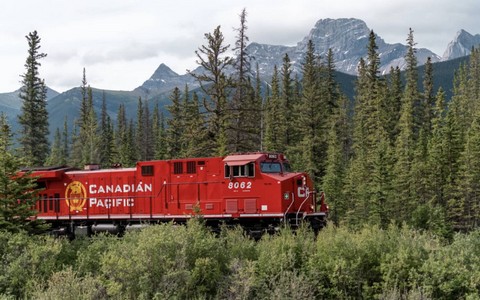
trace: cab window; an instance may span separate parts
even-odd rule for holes
[[[253,162],[245,165],[231,166],[230,166],[226,164],[225,167],[225,178],[238,177],[254,177],[254,164]]]

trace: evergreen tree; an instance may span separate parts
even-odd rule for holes
[[[175,87],[170,96],[170,100],[173,101],[171,105],[167,106],[167,110],[170,112],[170,117],[167,121],[166,137],[167,149],[167,158],[177,158],[181,157],[183,148],[183,144],[184,124],[183,125],[184,119],[182,104],[180,103],[181,93],[179,89]]]
[[[70,142],[69,137],[68,122],[67,117],[65,117],[62,135],[62,165],[65,164],[65,165],[69,164],[70,154]]]
[[[210,154],[221,156],[227,154],[229,145],[228,134],[229,123],[232,118],[228,108],[228,91],[232,86],[231,80],[225,73],[225,68],[232,66],[232,59],[226,54],[230,45],[224,45],[224,38],[219,26],[214,30],[213,34],[209,33],[205,34],[205,38],[208,44],[200,47],[196,52],[198,60],[197,62],[204,71],[200,74],[189,72],[199,83],[202,91],[208,96],[203,99],[203,105],[208,115],[208,134],[207,138],[212,147]]]
[[[395,144],[398,133],[398,124],[400,113],[403,94],[403,87],[401,77],[401,72],[398,66],[394,68],[392,67],[390,70],[388,86],[388,96],[384,105],[386,114],[385,115],[385,127],[388,133],[391,145]]]
[[[231,124],[232,128],[232,139],[233,152],[246,152],[258,149],[258,139],[256,136],[259,130],[257,126],[260,115],[260,111],[257,105],[254,92],[250,80],[251,71],[250,58],[246,50],[249,39],[246,33],[247,28],[246,23],[246,18],[247,14],[245,8],[240,15],[240,27],[235,29],[238,34],[234,49],[236,56],[234,63],[235,73],[233,80],[235,90],[233,96],[230,106],[232,110],[233,116]]]
[[[138,155],[137,160],[143,161],[148,160],[148,150],[147,152],[148,147],[147,142],[148,135],[147,120],[148,118],[145,114],[145,108],[147,105],[144,106],[141,97],[139,97],[137,107],[137,116],[136,125],[135,130],[136,128],[136,135],[135,133],[136,140],[135,142]]]
[[[322,179],[322,189],[326,196],[327,202],[330,208],[329,218],[337,225],[346,219],[347,213],[349,209],[349,203],[346,197],[345,189],[348,164],[349,162],[350,140],[349,99],[346,97],[340,97],[337,109],[335,109],[331,118],[332,121],[327,136],[329,141],[326,155],[325,170],[325,175]]]
[[[153,116],[152,121],[152,130],[154,150],[153,154],[153,158],[159,160],[166,158],[166,153],[167,145],[166,147],[165,126],[165,122],[163,114],[159,111],[158,102],[154,108]]]
[[[21,86],[19,97],[22,101],[21,114],[19,115],[20,133],[19,141],[21,154],[25,159],[27,164],[36,165],[40,166],[44,164],[49,152],[49,142],[48,138],[49,132],[48,113],[46,107],[47,106],[46,97],[47,88],[44,81],[39,76],[40,59],[46,57],[46,54],[40,52],[40,44],[41,40],[36,31],[33,31],[26,36],[28,43],[28,55],[25,65],[26,70],[22,77]]]
[[[184,132],[183,136],[185,143],[184,142],[183,157],[200,157],[208,155],[208,151],[207,146],[205,143],[206,132],[205,125],[205,121],[202,114],[200,112],[200,107],[198,95],[195,93],[193,93],[192,99],[186,103],[185,122]]]
[[[100,143],[99,147],[100,153],[100,164],[104,167],[110,166],[113,163],[112,158],[114,154],[114,138],[113,127],[110,116],[108,115],[106,103],[106,99],[105,92],[103,92],[102,99],[102,104],[100,126]]]
[[[423,104],[422,102],[423,110],[423,115],[422,122],[423,128],[425,133],[430,133],[432,129],[432,125],[433,111],[436,102],[436,98],[434,93],[433,76],[433,66],[431,61],[431,57],[428,57],[425,66],[425,72],[423,80]]]
[[[19,173],[20,167],[25,164],[25,161],[17,157],[12,153],[11,144],[12,135],[10,127],[7,122],[5,115],[1,113],[0,118],[0,150],[2,154],[0,157],[0,230],[15,232],[26,231],[32,233],[45,230],[48,227],[40,220],[30,218],[37,213],[31,208],[35,206],[38,199],[35,178],[30,175],[30,172],[23,172]]]
[[[95,164],[100,163],[101,157],[99,129],[96,112],[95,113],[93,102],[93,90],[87,83],[85,69],[83,69],[82,84],[80,87],[81,96],[80,115],[75,124],[77,129],[72,139],[72,164],[77,167],[82,167],[87,164]]]
[[[115,148],[116,148],[115,152],[116,156],[114,159],[115,162],[120,164],[123,166],[131,166],[131,154],[133,150],[131,148],[131,142],[129,138],[129,132],[130,128],[128,121],[126,117],[125,106],[121,103],[117,115],[117,124],[115,134]]]
[[[413,169],[413,161],[418,155],[414,156],[416,147],[416,141],[419,135],[418,114],[417,106],[419,97],[417,86],[417,76],[415,50],[415,44],[413,40],[413,32],[411,28],[407,39],[408,47],[406,58],[407,63],[406,74],[406,82],[404,94],[402,101],[401,114],[398,127],[399,131],[397,138],[395,152],[396,161],[394,169],[395,200],[394,211],[397,212],[397,221],[401,222],[410,220],[411,213],[415,210],[417,197],[414,190],[415,182],[419,178],[413,176],[416,174]]]
[[[470,214],[465,211],[471,208],[470,197],[466,197],[462,185],[465,178],[465,167],[461,167],[466,163],[460,158],[467,156],[466,152],[476,150],[472,149],[467,150],[467,141],[474,138],[470,128],[477,118],[477,111],[479,110],[477,90],[480,80],[478,77],[478,65],[480,62],[480,56],[478,51],[473,51],[470,56],[469,65],[462,65],[455,75],[454,84],[454,94],[449,104],[446,116],[445,129],[446,151],[446,164],[448,177],[445,189],[448,217],[456,228],[464,229],[470,227],[473,221],[470,218]],[[472,160],[471,164],[474,165]]]
[[[56,165],[62,165],[62,145],[60,129],[58,127],[55,132],[54,139],[51,149],[50,154],[46,161],[46,165],[51,165],[49,166]]]
[[[83,139],[85,143],[83,149],[83,163],[87,164],[91,163],[96,164],[100,163],[100,143],[99,130],[96,112],[95,112],[93,104],[93,96],[91,87],[88,87],[87,92],[87,110],[88,114],[86,119],[86,123],[81,126],[81,130],[80,135]]]
[[[279,135],[281,142],[279,152],[286,152],[286,150],[289,146],[293,145],[296,138],[294,130],[296,130],[289,124],[292,124],[293,118],[291,113],[296,104],[294,103],[293,90],[293,86],[292,71],[291,66],[292,64],[288,55],[289,54],[285,54],[283,60],[282,67],[280,73],[281,77],[281,88],[280,101],[279,114],[278,116],[280,124],[279,129],[280,130]]]
[[[385,104],[387,95],[385,82],[380,78],[379,73],[380,60],[377,52],[376,37],[375,33],[371,30],[369,38],[367,64],[364,60],[360,61],[358,78],[356,86],[356,92],[354,118],[353,143],[352,148],[353,152],[347,178],[348,192],[347,196],[353,200],[352,207],[348,217],[353,226],[365,222],[383,226],[387,225],[385,219],[390,209],[389,199],[392,193],[391,181],[392,177],[392,154],[385,122],[386,116]]]
[[[444,189],[447,181],[447,171],[446,167],[447,163],[445,160],[446,156],[445,152],[447,147],[446,143],[445,134],[445,94],[440,87],[436,97],[436,104],[432,112],[432,131],[428,142],[427,167],[427,182],[426,187],[430,194],[428,199],[433,205],[437,205],[446,209],[445,193]]]
[[[478,227],[480,224],[480,143],[480,111],[477,111],[474,119],[466,134],[466,141],[464,150],[459,159],[459,174],[458,178],[459,198],[461,205],[461,219],[458,219],[456,224],[457,228],[473,229]]]
[[[300,143],[295,143],[289,147],[288,156],[293,158],[292,159],[295,164],[294,168],[300,170],[304,170],[314,177],[316,182],[318,182],[319,168],[322,163],[319,159],[322,159],[318,150],[322,142],[320,138],[322,124],[325,120],[321,118],[324,107],[321,107],[319,84],[319,66],[318,58],[315,54],[314,43],[310,40],[308,44],[305,60],[302,66],[302,84],[303,88],[300,100],[293,111],[294,117],[292,127],[299,132]]]
[[[284,149],[282,143],[283,138],[281,135],[282,131],[281,127],[282,125],[281,120],[279,116],[280,112],[280,91],[278,77],[278,71],[276,66],[274,66],[274,69],[271,82],[271,94],[267,98],[265,105],[264,112],[265,130],[263,146],[265,151],[280,152]]]

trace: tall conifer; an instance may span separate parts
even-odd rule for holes
[[[22,85],[19,96],[22,102],[21,113],[19,116],[20,132],[19,140],[21,153],[28,164],[40,166],[44,164],[49,152],[49,139],[48,141],[49,129],[46,93],[47,89],[44,80],[39,77],[39,68],[41,65],[40,60],[47,55],[40,52],[40,44],[41,40],[36,31],[33,31],[26,36],[28,43],[28,56],[25,63],[26,70],[22,76]]]

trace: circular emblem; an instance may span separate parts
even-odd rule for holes
[[[73,181],[68,185],[66,189],[65,196],[66,202],[70,209],[70,211],[78,211],[82,210],[84,205],[85,205],[87,196],[86,190],[82,183],[78,181]]]

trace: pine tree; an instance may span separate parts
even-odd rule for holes
[[[166,137],[167,149],[167,158],[177,158],[181,157],[183,150],[183,145],[182,145],[184,130],[184,117],[183,113],[184,111],[180,102],[181,94],[180,90],[176,86],[170,95],[170,99],[172,104],[166,107],[170,114],[170,117],[167,121]]]
[[[397,138],[395,152],[396,161],[394,169],[395,200],[394,209],[397,213],[397,222],[410,221],[410,217],[416,206],[417,196],[414,190],[415,182],[418,178],[413,176],[417,173],[413,172],[414,151],[419,134],[418,113],[417,107],[419,96],[417,88],[417,76],[415,51],[413,37],[413,32],[411,28],[407,39],[408,47],[406,58],[407,63],[406,74],[406,82],[404,94],[402,101],[401,114],[398,127],[399,131]]]
[[[377,52],[376,37],[375,33],[371,30],[369,38],[367,63],[362,59],[359,66],[359,74],[356,85],[357,91],[355,101],[352,159],[350,164],[347,178],[348,192],[347,196],[354,200],[348,217],[353,226],[365,222],[378,225],[385,226],[385,217],[390,209],[390,204],[392,172],[392,154],[385,122],[386,116],[385,104],[387,95],[385,82],[380,78],[379,73],[380,60]]]
[[[119,108],[117,115],[117,124],[115,134],[115,149],[116,147],[115,153],[116,155],[114,159],[115,163],[119,163],[123,166],[129,166],[131,162],[130,159],[131,151],[130,147],[129,134],[129,126],[128,121],[126,117],[125,106],[120,103]]]
[[[302,86],[303,88],[299,103],[295,105],[293,112],[294,118],[292,127],[299,132],[299,142],[294,144],[289,147],[288,156],[293,158],[292,159],[295,164],[294,168],[300,170],[304,170],[314,177],[316,182],[318,182],[319,168],[322,163],[320,160],[318,149],[322,142],[321,137],[321,126],[324,121],[321,117],[322,111],[326,108],[321,106],[319,84],[319,62],[315,52],[313,42],[310,40],[308,44],[305,60],[302,66]]]
[[[454,80],[454,94],[448,106],[445,125],[446,155],[446,164],[448,176],[445,191],[445,196],[447,203],[447,208],[448,216],[455,228],[464,229],[472,224],[469,219],[469,214],[465,211],[471,206],[470,201],[471,197],[465,197],[464,191],[461,184],[465,175],[465,170],[462,170],[462,163],[461,158],[466,156],[465,155],[468,138],[472,139],[472,133],[469,133],[470,128],[477,118],[477,111],[479,110],[478,99],[478,87],[480,80],[478,77],[478,66],[480,59],[478,51],[472,51],[470,58],[469,65],[462,65],[456,73]],[[471,165],[475,164],[472,160]]]
[[[159,160],[166,158],[166,153],[167,145],[166,147],[165,126],[165,122],[163,114],[159,110],[158,103],[156,103],[153,113],[152,122],[153,148],[154,146],[153,158]]]
[[[265,151],[282,152],[284,145],[282,145],[281,127],[282,125],[280,117],[279,119],[281,101],[280,100],[280,93],[278,77],[278,71],[275,65],[271,81],[271,94],[267,98],[264,109],[264,116],[265,126],[264,124],[265,131],[263,145]]]
[[[100,154],[100,164],[104,167],[110,166],[113,163],[112,158],[114,154],[114,138],[113,127],[110,116],[108,115],[106,103],[106,99],[105,92],[103,92],[102,97],[102,105],[100,121],[100,142],[99,146]]]
[[[462,203],[461,212],[462,216],[457,223],[457,227],[468,229],[472,229],[477,228],[480,224],[480,139],[480,111],[477,111],[474,119],[466,134],[466,139],[465,148],[459,159],[459,171],[458,182],[460,201]]]
[[[42,166],[45,161],[49,152],[49,139],[48,141],[49,130],[48,115],[46,97],[47,88],[44,81],[39,76],[40,59],[46,57],[46,54],[40,52],[40,44],[41,40],[36,31],[33,31],[26,36],[29,48],[25,66],[26,70],[22,77],[21,86],[19,97],[22,101],[21,113],[19,116],[19,123],[21,127],[19,141],[21,154],[25,159],[27,164]]]
[[[93,102],[93,90],[87,83],[85,69],[83,69],[82,84],[80,87],[81,97],[80,114],[79,119],[76,120],[75,125],[77,129],[72,139],[72,156],[71,160],[73,165],[77,167],[82,167],[87,164],[95,164],[100,163],[101,157],[99,129],[96,112],[95,113]]]
[[[208,96],[203,99],[203,105],[208,115],[208,140],[211,145],[211,149],[210,154],[221,156],[227,154],[230,144],[228,140],[228,130],[232,117],[228,109],[228,91],[232,86],[231,79],[226,76],[225,69],[232,65],[232,59],[226,54],[230,45],[224,45],[224,38],[219,26],[214,30],[213,34],[209,33],[205,34],[205,38],[208,44],[200,47],[196,52],[198,60],[197,63],[203,68],[203,73],[199,74],[189,72],[199,83],[202,91]]]
[[[81,136],[83,136],[85,142],[84,146],[83,159],[84,164],[90,164],[88,163],[96,164],[100,164],[100,143],[99,130],[96,112],[95,112],[93,104],[93,96],[91,87],[88,87],[87,92],[87,97],[88,113],[86,123],[80,128],[83,129],[83,135],[81,131]]]
[[[55,132],[54,139],[51,149],[50,154],[46,161],[46,165],[51,165],[49,166],[56,165],[63,165],[62,160],[62,145],[60,129],[58,127]]]
[[[1,113],[0,118],[0,150],[2,154],[0,157],[0,230],[15,232],[26,231],[30,233],[40,232],[48,227],[40,220],[30,218],[37,213],[32,209],[38,199],[35,178],[30,175],[30,172],[23,172],[19,173],[20,167],[25,164],[24,160],[15,156],[12,152],[11,145],[12,134],[5,115]]]
[[[280,152],[285,152],[288,147],[294,144],[295,138],[295,129],[289,124],[292,124],[293,117],[291,113],[296,104],[294,103],[293,90],[293,86],[292,71],[291,66],[292,64],[287,53],[284,56],[282,65],[280,73],[281,77],[281,88],[280,101],[279,114],[278,116],[280,124],[279,129],[280,130],[279,135],[281,139],[281,144],[278,146],[281,146]]]
[[[136,132],[136,140],[135,142],[138,155],[137,160],[143,161],[147,160],[147,147],[148,149],[147,140],[147,126],[146,121],[147,117],[145,115],[145,109],[141,97],[139,97],[137,104],[137,113],[136,128],[135,126]]]
[[[395,68],[391,68],[390,70],[388,86],[388,96],[384,105],[386,114],[385,115],[385,127],[389,137],[392,146],[396,141],[398,133],[398,124],[400,113],[403,94],[403,87],[401,77],[401,72],[398,66]]]
[[[200,157],[208,155],[208,151],[207,146],[205,143],[206,132],[205,123],[203,116],[200,112],[200,107],[198,95],[195,93],[193,93],[192,99],[186,103],[185,120],[185,124],[183,137],[185,142],[184,141],[183,157]]]
[[[441,88],[440,88],[437,94],[435,107],[432,111],[432,129],[427,148],[428,152],[427,157],[427,182],[426,187],[430,194],[428,199],[433,205],[437,205],[446,208],[445,193],[444,189],[447,179],[447,171],[446,167],[447,163],[445,160],[446,141],[445,136],[445,94]]]
[[[65,117],[62,135],[62,164],[68,165],[69,164],[70,154],[70,144],[67,117]]]
[[[240,27],[235,29],[238,34],[234,50],[236,55],[236,59],[233,65],[235,70],[235,74],[233,78],[234,92],[230,106],[233,114],[231,123],[232,129],[232,139],[233,152],[246,152],[258,149],[258,140],[255,140],[255,136],[258,130],[255,126],[259,117],[259,107],[256,107],[255,96],[250,80],[251,70],[250,58],[246,49],[249,39],[246,33],[247,28],[246,23],[246,18],[247,14],[245,8],[240,15]]]
[[[325,170],[325,175],[322,179],[322,189],[324,192],[330,208],[330,213],[329,218],[337,225],[345,220],[349,209],[349,204],[345,191],[347,171],[350,155],[350,141],[349,99],[346,97],[340,97],[338,106],[333,112],[331,118],[331,122],[327,137],[329,141],[326,155]]]

